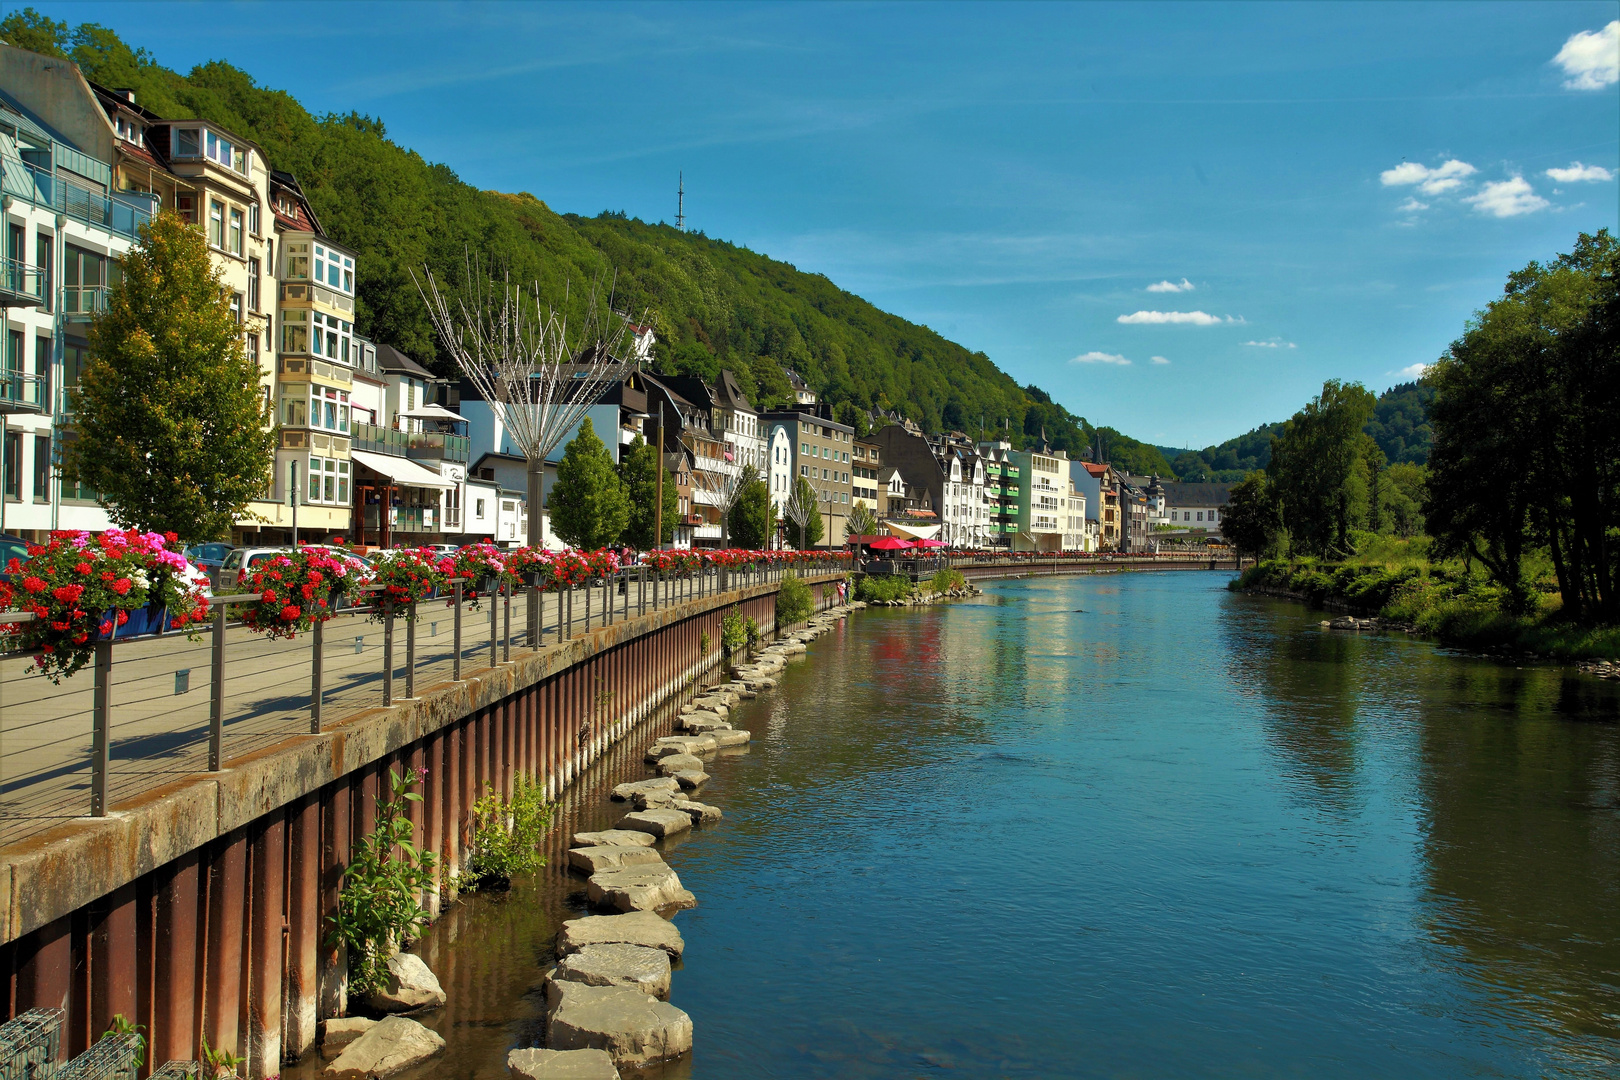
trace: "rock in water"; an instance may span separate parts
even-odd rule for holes
[[[684,909],[696,906],[696,897],[682,886],[676,873],[664,863],[614,870],[605,870],[592,875],[587,882],[587,895],[592,903],[614,908],[620,911],[653,911],[672,908]]]
[[[444,1005],[447,997],[435,975],[417,954],[399,952],[388,960],[388,979],[382,989],[367,996],[366,1004],[377,1011],[392,1013],[412,1012]]]
[[[677,787],[669,779],[660,777],[636,782],[622,783],[613,788],[611,798],[618,801],[625,801],[633,799],[637,793],[653,792],[661,790],[673,791]]]
[[[751,740],[751,735],[748,731],[739,729],[732,729],[728,730],[719,730],[712,732],[718,743],[719,748],[723,749],[729,747],[745,745]]]
[[[322,1026],[321,1051],[324,1058],[331,1058],[338,1056],[343,1049],[377,1024],[376,1020],[360,1017],[343,1017],[327,1019]]]
[[[677,808],[691,817],[694,825],[709,825],[722,820],[723,814],[719,808],[699,802],[688,800],[678,804]]]
[[[676,754],[660,759],[657,764],[658,770],[662,776],[673,776],[678,773],[688,771],[702,771],[703,761],[699,758],[690,754]]]
[[[557,941],[557,954],[562,957],[595,944],[629,944],[661,949],[678,960],[684,948],[684,941],[679,931],[672,923],[652,912],[635,912],[630,914],[585,917],[564,922]]]
[[[342,1053],[322,1071],[323,1080],[369,1080],[386,1077],[425,1060],[442,1050],[445,1044],[439,1035],[416,1021],[402,1016],[389,1016],[369,1029],[345,1048]]]
[[[538,1049],[517,1049],[509,1052],[507,1061],[511,1080],[620,1080],[620,1075],[611,1057],[606,1051],[598,1049],[564,1050]]]
[[[571,847],[618,846],[652,846],[656,841],[656,837],[646,832],[637,830],[606,830],[593,832],[582,832],[573,835]]]
[[[554,981],[548,984],[547,1042],[555,1049],[599,1048],[607,1051],[617,1065],[635,1067],[675,1058],[690,1051],[693,1039],[692,1019],[680,1009],[633,989],[622,987],[600,987],[570,982]]]
[[[667,999],[671,977],[670,955],[662,949],[630,944],[592,944],[562,958],[550,975],[554,979],[600,986],[628,986],[660,999]]]
[[[619,830],[632,829],[662,837],[690,829],[691,821],[687,815],[676,809],[650,809],[626,815],[619,823]]]
[[[658,851],[650,847],[623,845],[597,846],[571,849],[568,854],[570,866],[587,874],[592,874],[605,870],[621,869],[639,865],[662,864],[662,859]]]
[[[710,775],[699,769],[688,769],[674,773],[673,778],[677,780],[682,788],[686,790],[694,790],[708,781]]]

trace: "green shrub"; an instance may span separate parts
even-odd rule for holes
[[[812,591],[798,576],[790,573],[782,579],[776,599],[776,621],[778,629],[805,621],[813,611],[814,603]]]
[[[877,576],[867,575],[862,577],[856,585],[855,596],[857,600],[869,603],[899,600],[909,597],[912,591],[912,585],[908,578],[899,576]]]
[[[523,777],[517,777],[511,799],[507,800],[486,783],[486,794],[473,805],[472,851],[468,866],[474,889],[481,883],[509,883],[512,878],[546,865],[538,847],[550,826],[554,807],[546,801],[543,790],[537,782]]]
[[[721,646],[728,658],[749,643],[747,623],[741,613],[739,604],[734,606],[721,617]]]
[[[361,997],[380,988],[387,979],[387,962],[395,946],[407,945],[430,916],[421,903],[424,891],[432,886],[436,856],[431,852],[419,852],[413,842],[413,827],[405,811],[408,802],[421,801],[421,795],[411,789],[424,778],[425,772],[409,772],[404,777],[390,769],[390,798],[377,806],[374,831],[367,835],[353,852],[344,876],[336,914],[328,917],[333,926],[329,943],[347,947],[351,975],[350,994]]]
[[[748,617],[745,621],[745,630],[746,644],[750,653],[757,652],[763,639],[758,622],[752,617]]]
[[[933,575],[929,586],[932,591],[939,594],[947,593],[954,588],[959,588],[965,585],[965,579],[960,571],[949,568],[941,568]]]

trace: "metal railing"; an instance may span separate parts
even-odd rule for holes
[[[409,446],[407,434],[393,429],[365,423],[356,422],[351,425],[351,434],[353,449],[402,457],[406,456]]]
[[[46,206],[86,223],[134,238],[141,226],[151,221],[150,196],[138,192],[127,196],[94,190],[17,159],[7,157],[0,160],[0,183],[5,193],[40,206]],[[137,198],[147,206],[134,205],[131,198]]]
[[[447,433],[427,432],[405,432],[407,447],[406,456],[411,459],[430,460],[443,460],[466,463],[470,456],[470,438]]]
[[[78,285],[62,287],[62,315],[69,321],[89,321],[97,314],[106,311],[111,288],[105,285]]]
[[[0,369],[0,412],[30,411],[43,412],[47,407],[49,395],[49,376],[43,375]]]
[[[81,673],[58,684],[28,673],[31,655],[0,652],[0,846],[85,814],[104,816],[113,805],[189,775],[222,769],[229,761],[368,708],[415,698],[419,688],[510,661],[514,652],[539,650],[651,612],[732,589],[778,581],[788,569],[779,564],[662,575],[639,563],[587,584],[547,589],[528,584],[477,594],[476,583],[458,579],[441,595],[407,606],[386,605],[370,587],[364,605],[343,609],[329,621],[294,639],[272,639],[246,628],[236,613],[258,594],[215,596],[210,624],[197,641],[180,632],[94,642],[93,662]],[[847,561],[827,559],[791,569],[806,577],[849,569]],[[31,622],[28,612],[6,612],[0,623]]]
[[[2,257],[0,261],[0,293],[13,306],[29,306],[43,303],[45,276],[40,267],[12,257]],[[15,301],[25,297],[32,302],[19,305]]]

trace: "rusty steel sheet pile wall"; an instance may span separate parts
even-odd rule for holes
[[[421,801],[409,804],[417,845],[440,856],[439,883],[424,902],[436,914],[461,866],[470,836],[470,808],[487,786],[509,797],[517,776],[535,778],[555,800],[576,776],[661,707],[678,699],[721,660],[721,618],[735,603],[767,632],[774,629],[776,584],[764,584],[676,605],[602,629],[421,690],[418,697],[356,714],[315,735],[300,736],[120,804],[104,819],[80,819],[0,851],[0,1020],[42,1005],[66,1010],[63,1055],[79,1054],[121,1015],[143,1025],[151,1043],[148,1062],[199,1058],[201,1040],[244,1056],[249,1077],[269,1077],[314,1047],[320,1019],[344,1014],[347,958],[325,942],[351,848],[373,830],[377,794],[388,791],[387,770],[426,768]],[[820,611],[836,601],[836,575],[809,579]]]

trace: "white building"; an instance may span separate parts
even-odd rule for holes
[[[1095,549],[1088,544],[1093,533],[1087,528],[1086,505],[1085,497],[1070,475],[1068,483],[1069,490],[1065,498],[1063,526],[1062,551],[1090,551]]]
[[[766,464],[768,487],[778,520],[785,519],[784,507],[792,495],[793,472],[793,432],[785,422],[771,422],[766,429]]]
[[[940,462],[945,475],[942,494],[942,524],[941,539],[950,546],[975,548],[983,546],[988,515],[985,500],[986,473],[982,459],[975,453],[956,451]]]

